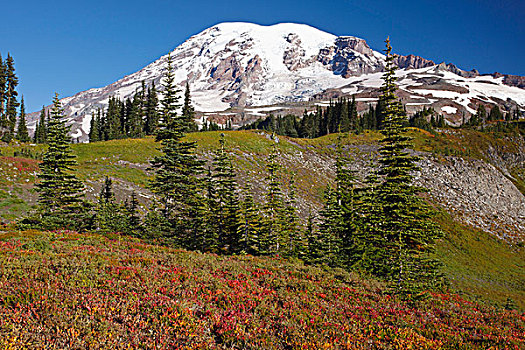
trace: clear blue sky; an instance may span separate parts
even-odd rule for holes
[[[50,104],[54,91],[65,97],[89,88],[104,86],[140,69],[177,46],[189,37],[212,25],[226,21],[247,21],[262,24],[285,22],[305,23],[337,35],[352,35],[364,38],[373,49],[381,50],[386,36],[390,35],[395,52],[401,54],[413,53],[438,62],[451,62],[466,70],[475,68],[484,73],[500,72],[525,76],[525,1],[470,0],[366,1],[336,0],[312,1],[263,0],[227,1],[208,0],[204,1],[135,0],[119,1],[106,0],[76,1],[66,0],[36,1],[32,0],[18,1],[2,0],[0,26],[0,52],[4,58],[9,51],[14,58],[20,82],[19,92],[25,96],[28,111],[36,111],[44,104]]]

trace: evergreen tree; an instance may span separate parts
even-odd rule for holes
[[[128,217],[121,206],[116,201],[113,189],[112,180],[108,177],[106,177],[99,196],[98,202],[95,209],[95,226],[97,230],[104,232],[114,232],[127,233],[128,224],[127,226]]]
[[[157,139],[161,141],[161,155],[154,158],[151,164],[155,172],[155,176],[149,185],[150,189],[159,196],[161,203],[161,209],[164,222],[168,224],[170,228],[165,234],[174,244],[191,249],[198,249],[206,232],[205,223],[202,219],[206,210],[205,201],[202,192],[202,180],[199,175],[203,173],[203,162],[197,159],[195,153],[196,143],[182,140],[184,133],[183,120],[177,115],[176,111],[179,107],[174,82],[171,58],[169,55],[164,87],[164,97],[162,103],[163,107],[161,113],[162,127],[157,134]]]
[[[276,144],[274,143],[268,159],[267,170],[268,171],[267,180],[268,187],[266,195],[266,202],[263,208],[264,217],[259,238],[261,247],[260,253],[267,255],[275,254],[286,248],[286,243],[289,237],[283,237],[282,229],[284,224],[285,217],[284,212],[284,203],[280,180],[280,166],[277,160],[278,154]]]
[[[21,142],[29,142],[30,140],[26,123],[26,121],[25,106],[23,97],[22,96],[21,103],[20,112],[16,138]]]
[[[320,265],[325,264],[331,266],[341,266],[342,242],[340,238],[340,234],[342,221],[342,217],[340,208],[335,191],[330,186],[325,193],[325,203],[323,208],[320,213],[321,217],[321,223],[319,229],[312,235],[308,237],[308,256],[307,261],[313,264]]]
[[[494,121],[498,121],[504,119],[501,110],[500,110],[498,105],[496,105],[492,107],[489,114],[489,120]]]
[[[152,86],[148,89],[146,105],[144,131],[146,135],[151,135],[155,134],[158,128],[159,121],[159,117],[157,109],[158,105],[158,100],[155,85],[153,82]]]
[[[261,218],[259,214],[260,210],[254,201],[253,196],[247,185],[243,188],[243,199],[240,204],[240,220],[238,228],[239,248],[240,253],[255,255],[259,255],[261,251],[260,237],[262,222]]]
[[[8,122],[7,117],[5,113],[5,104],[7,85],[7,74],[5,65],[1,55],[0,56],[0,133],[7,131],[8,126]]]
[[[38,144],[46,143],[47,139],[47,128],[46,117],[45,108],[43,105],[40,115],[39,121],[37,122],[34,136],[34,142]]]
[[[186,125],[186,132],[198,131],[197,130],[197,126],[194,119],[195,117],[195,112],[191,102],[190,89],[189,84],[187,81],[184,96],[184,103],[182,109],[182,115],[184,119],[184,121]]]
[[[163,98],[161,102],[162,107],[161,110],[159,124],[159,129],[156,135],[156,140],[160,141],[164,139],[181,139],[186,129],[184,117],[177,114],[177,110],[181,107],[178,96],[179,91],[176,87],[175,82],[172,59],[170,53],[168,56],[166,74],[164,78],[163,93]]]
[[[17,117],[17,109],[19,105],[17,101],[17,94],[16,88],[18,84],[18,78],[16,77],[13,58],[9,54],[5,62],[5,77],[6,81],[5,100],[5,116],[3,119],[3,123],[7,122],[7,129],[2,138],[4,141],[9,142],[14,136],[15,129]]]
[[[235,179],[235,175],[232,164],[225,149],[225,136],[221,132],[220,141],[220,146],[216,153],[213,163],[213,170],[212,181],[214,189],[214,199],[212,207],[210,207],[212,214],[213,224],[221,251],[233,253],[239,251],[238,247],[239,243],[238,233],[239,217],[239,202],[237,194],[237,185]]]
[[[306,253],[306,246],[304,238],[302,235],[303,232],[299,229],[300,224],[296,209],[297,205],[296,198],[295,175],[293,172],[289,183],[288,196],[284,209],[284,218],[281,236],[287,237],[286,246],[283,250],[285,255],[291,257],[304,257]]]
[[[87,216],[87,206],[83,198],[84,185],[76,177],[73,168],[77,163],[69,145],[68,131],[63,120],[63,109],[56,93],[48,126],[48,147],[44,154],[40,166],[39,181],[36,186],[39,195],[38,202],[39,216],[38,220],[43,228],[50,229],[66,228],[79,229],[86,227],[89,223]]]
[[[100,141],[100,133],[101,135],[100,128],[100,120],[97,114],[93,111],[91,120],[90,125],[89,138],[89,142],[95,142]]]
[[[132,191],[129,203],[126,203],[125,208],[126,215],[127,219],[126,221],[128,225],[127,232],[135,236],[142,236],[143,230],[141,219],[139,211],[139,207],[140,205],[135,191]]]
[[[406,293],[421,291],[428,287],[433,281],[436,275],[436,262],[429,258],[429,254],[433,251],[435,240],[440,237],[441,231],[429,220],[431,213],[429,208],[417,195],[423,190],[412,185],[413,173],[417,168],[416,163],[417,157],[409,154],[406,149],[411,147],[411,138],[406,135],[405,118],[403,108],[396,96],[394,54],[392,56],[390,42],[386,39],[387,47],[386,51],[387,59],[386,71],[383,76],[382,94],[380,98],[384,107],[384,116],[381,132],[384,136],[381,142],[378,174],[382,180],[378,185],[376,191],[377,198],[376,203],[381,212],[380,217],[374,218],[381,223],[376,225],[372,243],[376,249],[374,259],[377,263],[374,270],[395,284],[396,291]]]

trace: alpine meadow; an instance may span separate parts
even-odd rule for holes
[[[153,63],[110,84],[64,97],[55,92],[51,103],[34,112],[36,98],[29,86],[43,77],[29,73],[28,51],[0,46],[0,349],[523,349],[525,337],[525,76],[498,73],[486,74],[410,54],[395,54],[400,27],[410,36],[426,35],[424,24],[418,34],[392,18],[392,35],[383,41],[384,51],[376,51],[363,39],[351,36],[337,36],[305,24],[229,22],[216,24],[192,36]],[[76,4],[64,5],[65,23],[76,22],[58,41],[69,53],[62,62],[90,49],[115,46],[121,16],[102,17],[117,35],[86,31],[94,17],[89,8],[82,19]],[[134,28],[119,39],[122,51],[129,37],[137,36],[132,47],[157,27],[185,29],[164,18],[174,6],[153,2],[167,13],[153,16],[144,8],[142,18],[151,29],[138,34]],[[282,3],[283,16],[313,18],[303,12],[314,7],[325,16],[325,7],[308,1],[301,10]],[[342,13],[317,21],[335,29],[344,13],[352,13],[346,3],[338,1]],[[167,38],[158,32],[143,43],[143,51]],[[202,2],[219,17],[230,18],[222,6]],[[376,24],[376,11],[351,10]],[[110,50],[106,61],[94,62],[84,70],[111,65]],[[61,76],[64,82],[87,76],[79,65],[79,74]],[[70,46],[75,35],[85,39],[84,48]],[[415,50],[428,50],[424,40],[414,40]],[[206,21],[207,13],[195,17],[185,10],[189,19]],[[258,7],[260,17],[277,4]],[[466,24],[485,5],[477,4]],[[413,11],[432,11],[422,4]],[[436,23],[436,16],[429,15],[428,24]],[[130,15],[135,3],[121,13]]]

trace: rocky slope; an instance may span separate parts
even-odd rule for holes
[[[323,100],[344,95],[357,94],[364,108],[375,101],[384,65],[384,55],[370,48],[365,40],[351,36],[336,36],[303,24],[283,23],[270,26],[264,26],[248,23],[221,23],[191,37],[171,52],[176,72],[176,82],[182,87],[188,81],[191,87],[196,110],[204,113],[202,117],[218,117],[218,121],[233,118],[235,123],[241,124],[272,111],[301,113],[312,99]],[[525,91],[522,77],[502,75],[481,75],[476,71],[465,72],[452,64],[436,64],[432,61],[413,55],[397,57],[400,94],[409,112],[432,106],[452,123],[457,123],[474,112],[478,104],[500,104],[504,109],[525,108]],[[167,59],[166,55],[137,72],[107,86],[88,90],[62,100],[66,114],[72,126],[72,136],[82,141],[86,141],[92,111],[99,107],[106,107],[110,96],[117,96],[123,99],[130,97],[140,88],[143,81],[148,85],[160,86]],[[32,113],[29,126],[34,128],[38,113]],[[270,106],[265,108],[253,107]]]

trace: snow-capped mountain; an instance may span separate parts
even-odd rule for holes
[[[350,36],[335,36],[304,24],[284,23],[268,26],[246,23],[221,23],[191,37],[171,52],[176,74],[176,82],[182,87],[189,82],[196,111],[232,115],[242,112],[243,117],[250,114],[257,116],[273,107],[254,108],[258,106],[284,105],[316,98],[321,103],[326,99],[347,94],[357,94],[359,101],[372,102],[377,95],[377,89],[381,84],[381,73],[384,68],[384,55],[371,49],[363,39]],[[475,71],[466,72],[450,64],[438,64],[417,56],[410,55],[397,57],[399,92],[408,109],[416,110],[428,105],[443,113],[452,123],[474,112],[478,103],[525,107],[525,79],[521,77],[498,75],[480,75]],[[168,55],[165,55],[139,71],[104,87],[87,90],[61,100],[72,125],[72,136],[86,141],[92,111],[100,107],[105,108],[111,95],[125,99],[134,95],[144,81],[148,85],[154,84],[160,89]],[[233,107],[234,113],[223,112]],[[33,117],[33,127],[36,119],[36,112]]]

